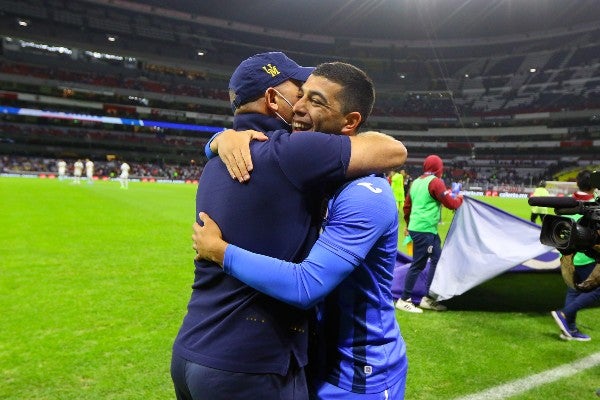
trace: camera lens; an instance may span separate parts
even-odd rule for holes
[[[571,224],[565,221],[557,221],[552,229],[551,235],[551,239],[555,247],[559,249],[564,249],[568,247],[570,242],[572,230]]]

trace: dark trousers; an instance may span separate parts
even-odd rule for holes
[[[548,214],[544,214],[534,213],[532,212],[530,217],[530,221],[534,223],[536,223],[536,222],[539,217],[541,223],[542,222],[543,222],[544,217]]]
[[[413,261],[406,275],[404,287],[401,297],[404,300],[411,300],[412,292],[419,276],[426,266],[429,259],[430,262],[429,272],[426,279],[426,296],[429,296],[429,291],[441,253],[441,240],[439,235],[433,233],[409,231],[410,236],[413,242]]]
[[[564,308],[561,310],[565,316],[570,329],[575,329],[577,313],[581,309],[589,307],[600,300],[600,287],[588,292],[583,292],[570,288],[567,289]],[[591,273],[595,267],[596,263],[591,263],[589,264],[575,267],[575,275],[574,279],[577,284],[585,280]]]
[[[297,366],[291,366],[286,377],[278,374],[257,374],[233,372],[216,369],[193,363],[173,354],[171,362],[171,375],[174,385],[177,400],[308,400],[308,392],[304,369]]]

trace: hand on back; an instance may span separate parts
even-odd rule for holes
[[[253,140],[265,141],[269,139],[264,133],[252,130],[236,131],[231,129],[227,129],[218,135],[211,144],[211,150],[217,153],[225,165],[232,179],[236,179],[241,183],[248,181],[250,178],[250,173],[253,168],[250,152],[250,142]]]

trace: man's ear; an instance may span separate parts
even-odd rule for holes
[[[275,98],[277,95],[276,91],[272,88],[270,86],[265,92],[264,96],[267,108],[272,111],[278,111],[278,105]]]
[[[354,111],[356,112],[351,112],[344,117],[346,121],[344,125],[341,130],[342,134],[350,136],[358,133],[358,128],[362,120],[362,116],[360,112]]]

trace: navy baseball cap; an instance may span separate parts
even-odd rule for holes
[[[314,69],[314,67],[302,67],[281,52],[267,52],[254,55],[243,61],[236,69],[231,77],[229,84],[229,89],[234,95],[232,102],[232,109],[234,110],[242,105],[259,97],[270,87],[276,86],[290,79],[305,82]]]

